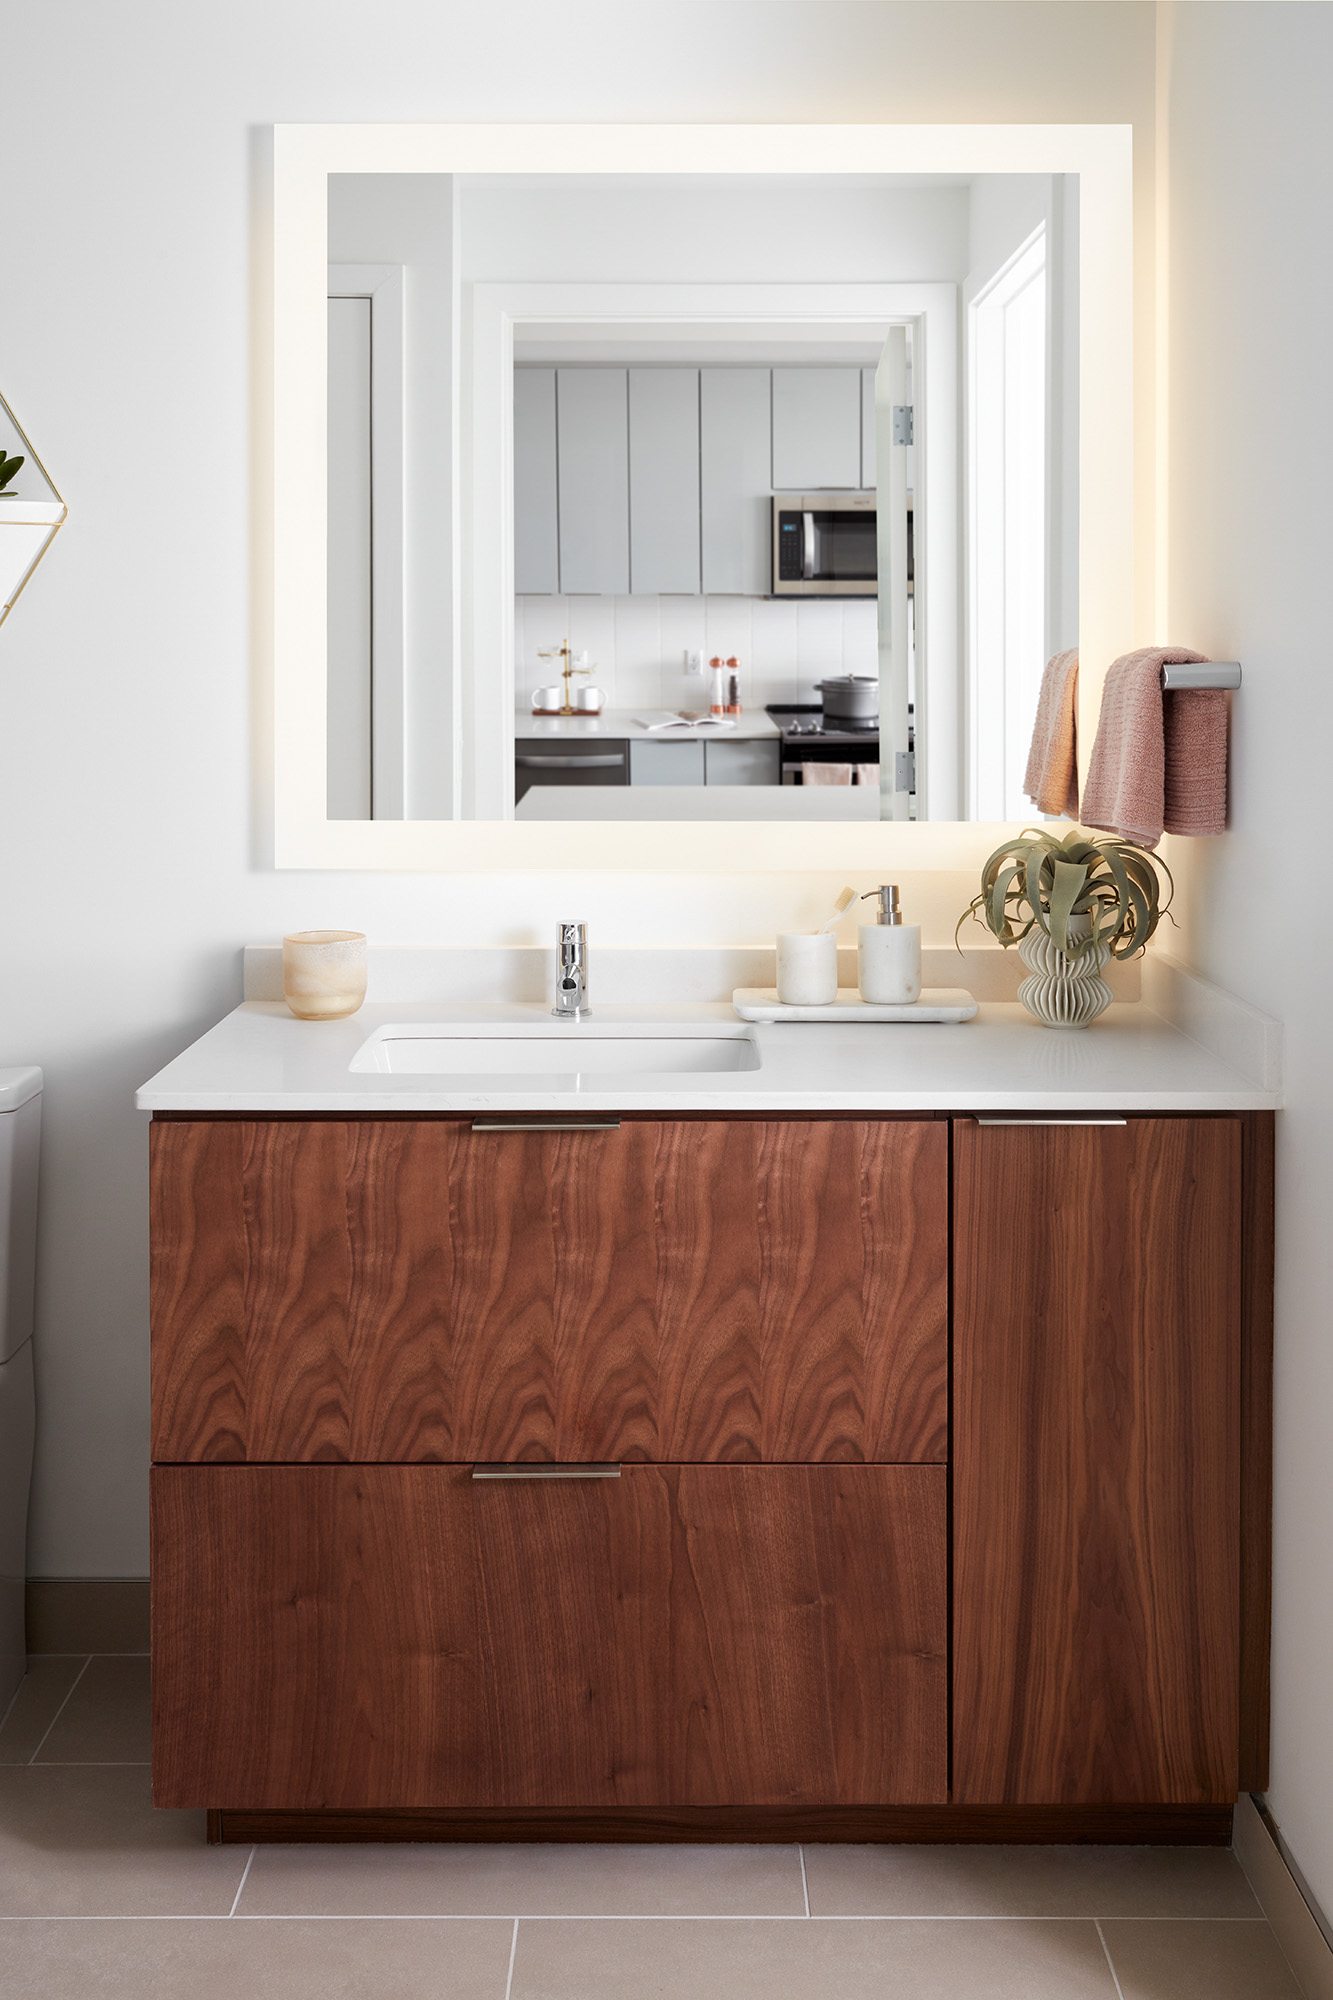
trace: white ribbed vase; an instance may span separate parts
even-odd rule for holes
[[[1097,1018],[1114,997],[1111,987],[1100,975],[1109,957],[1109,947],[1101,945],[1077,959],[1068,958],[1041,929],[1032,929],[1019,945],[1020,955],[1031,973],[1019,986],[1019,999],[1041,1024],[1056,1028],[1084,1028]],[[1073,919],[1069,925],[1071,936],[1086,935],[1089,927],[1087,919]]]

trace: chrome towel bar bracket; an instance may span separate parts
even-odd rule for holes
[[[1165,664],[1161,669],[1161,685],[1164,691],[1200,690],[1207,689],[1236,690],[1241,686],[1242,672],[1240,662],[1201,662],[1186,664]]]

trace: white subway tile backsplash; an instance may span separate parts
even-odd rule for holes
[[[539,650],[568,641],[575,652],[586,649],[597,667],[588,680],[605,689],[610,707],[702,706],[707,694],[707,661],[710,655],[736,656],[741,662],[743,700],[747,708],[780,701],[817,701],[816,683],[826,674],[875,672],[877,668],[877,608],[874,599],[837,600],[625,595],[621,596],[533,596],[516,598],[515,623],[516,694],[525,704],[534,688],[558,679],[557,663],[539,659]],[[685,651],[701,652],[706,675],[702,680],[685,676]]]

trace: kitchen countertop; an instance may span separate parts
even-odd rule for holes
[[[674,711],[649,706],[636,709],[608,709],[597,715],[552,716],[535,714],[529,709],[516,709],[515,735],[526,742],[540,739],[575,740],[726,741],[778,738],[778,727],[763,709],[746,710],[722,727],[710,722],[698,726],[651,730],[644,720],[661,721]],[[681,706],[702,706],[702,700]]]
[[[531,1001],[477,1004],[379,1000],[345,1021],[298,1022],[279,1001],[244,1002],[143,1086],[135,1097],[140,1110],[183,1112],[658,1112],[978,1111],[1079,1112],[1260,1110],[1278,1106],[1278,1090],[1261,1087],[1142,1003],[1115,1003],[1088,1031],[1062,1032],[1042,1028],[1016,1003],[983,1004],[975,1021],[961,1025],[760,1025],[749,1029],[762,1058],[759,1070],[693,1075],[676,1088],[652,1077],[530,1076],[498,1089],[484,1080],[352,1072],[348,1065],[371,1034],[387,1024],[459,1023],[552,1025],[547,1007]],[[593,1025],[640,1023],[664,1030],[676,1023],[722,1023],[741,1029],[728,1000],[669,1005],[625,1003],[597,1006]],[[562,1027],[575,1047],[580,1029]]]

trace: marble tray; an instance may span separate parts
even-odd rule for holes
[[[839,988],[836,1001],[822,1006],[783,1005],[778,999],[776,988],[758,989],[740,988],[733,992],[733,1006],[740,1019],[761,1023],[790,1022],[932,1023],[957,1024],[971,1019],[978,1013],[978,1003],[966,989],[923,989],[918,1002],[902,1005],[878,1005],[862,1001],[856,988]]]

